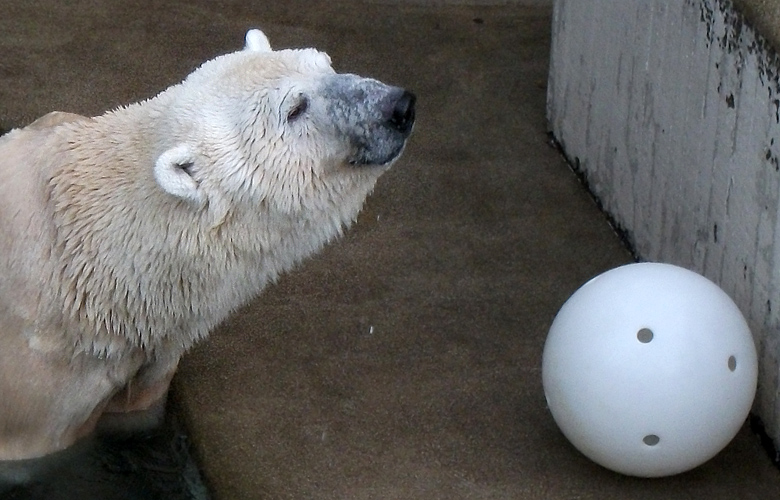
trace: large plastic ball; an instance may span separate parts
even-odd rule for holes
[[[554,319],[544,348],[542,368],[544,390],[553,418],[569,441],[586,456],[605,467],[624,474],[645,477],[667,476],[691,469],[713,457],[731,441],[745,421],[755,396],[757,377],[757,358],[753,339],[744,317],[729,296],[709,280],[691,271],[667,264],[641,263],[616,268],[589,281],[571,296]]]

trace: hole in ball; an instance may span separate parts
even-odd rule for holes
[[[649,446],[656,446],[660,441],[660,440],[659,436],[652,434],[651,434],[644,437],[643,440],[644,443]]]
[[[728,366],[729,370],[733,372],[736,370],[737,362],[736,357],[732,355],[728,359]]]
[[[648,343],[652,341],[654,336],[653,331],[647,328],[641,328],[637,333],[637,339],[642,343]]]

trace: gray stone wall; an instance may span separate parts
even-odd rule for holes
[[[641,1],[603,0],[555,0],[547,115],[551,129],[570,161],[581,171],[595,194],[643,259],[677,264],[698,271],[721,285],[740,306],[753,331],[760,360],[759,389],[754,408],[777,445],[780,441],[780,399],[778,395],[778,359],[780,355],[780,125],[780,59],[766,39],[758,34],[728,0]]]

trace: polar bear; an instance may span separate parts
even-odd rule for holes
[[[51,113],[0,138],[0,461],[39,457],[64,448],[92,431],[104,413],[143,411],[161,404],[181,355],[236,309],[254,297],[270,282],[341,233],[356,217],[377,179],[400,155],[414,125],[415,95],[372,79],[334,72],[327,54],[311,49],[273,51],[262,31],[250,30],[244,49],[206,62],[183,81],[151,99],[90,118],[66,113]]]

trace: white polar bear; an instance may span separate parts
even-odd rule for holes
[[[54,112],[0,139],[0,461],[38,457],[66,447],[93,430],[102,413],[144,410],[163,401],[180,356],[238,307],[257,295],[268,283],[341,233],[355,218],[377,179],[400,154],[413,127],[415,98],[410,92],[369,79],[334,72],[327,55],[312,49],[273,51],[260,30],[248,32],[245,49],[207,62],[181,82],[149,100],[92,118]]]

